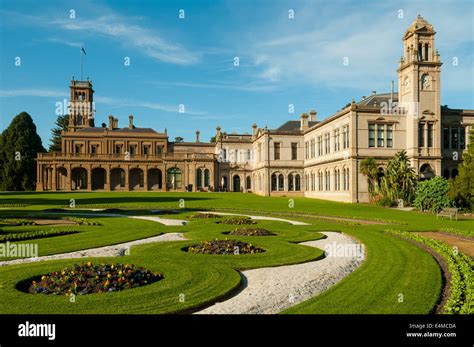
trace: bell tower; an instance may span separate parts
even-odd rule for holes
[[[399,106],[406,111],[406,146],[407,154],[415,168],[420,169],[420,163],[429,160],[435,171],[439,174],[441,170],[441,119],[440,96],[440,81],[441,67],[440,56],[435,47],[435,32],[432,25],[419,15],[406,31],[403,37],[403,47],[404,53],[399,62],[398,73]]]
[[[89,127],[94,127],[94,112],[93,95],[94,91],[92,87],[92,81],[79,81],[72,78],[70,86],[70,93],[69,118],[68,131],[75,131],[78,129]]]

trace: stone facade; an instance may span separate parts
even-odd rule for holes
[[[352,101],[339,111],[320,122],[316,121],[316,112],[303,113],[299,120],[290,120],[276,129],[260,128],[254,123],[251,134],[227,134],[217,127],[214,141],[209,143],[201,142],[197,130],[195,142],[170,142],[166,132],[159,133],[149,128],[138,128],[133,125],[133,116],[129,117],[128,127],[118,128],[118,119],[109,115],[109,125],[94,127],[93,92],[91,81],[71,81],[71,105],[68,131],[63,133],[61,154],[38,154],[38,175],[37,190],[68,190],[219,191],[251,192],[262,195],[284,196],[302,196],[347,202],[367,202],[368,198],[366,178],[359,173],[360,162],[369,157],[375,157],[381,168],[398,152],[405,149],[413,167],[423,180],[439,175],[449,178],[457,175],[457,167],[469,140],[468,135],[474,124],[474,110],[451,109],[440,105],[440,90],[441,62],[439,53],[435,49],[434,28],[419,15],[403,35],[403,54],[398,66],[398,92],[378,94],[374,92],[358,102]]]

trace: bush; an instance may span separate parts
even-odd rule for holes
[[[418,209],[422,211],[429,211],[434,213],[438,212],[442,209],[451,205],[452,203],[448,195],[450,189],[448,180],[441,177],[435,177],[435,178],[428,180],[420,182],[417,187],[415,195],[414,206]]]
[[[219,224],[227,224],[242,225],[246,225],[255,224],[257,223],[250,218],[251,217],[241,216],[234,216],[236,217],[231,217],[226,219],[222,221],[216,222]]]
[[[0,235],[0,243],[9,241],[9,242],[26,240],[58,236],[76,233],[80,232],[76,230],[64,230],[52,229],[50,230],[42,230],[22,232],[14,232]]]
[[[378,206],[391,207],[396,205],[397,204],[388,197],[381,197],[377,202],[377,204]]]
[[[428,246],[441,256],[445,261],[451,274],[451,281],[450,296],[443,308],[444,313],[451,314],[473,314],[474,312],[472,305],[474,298],[474,279],[472,269],[474,262],[471,258],[464,254],[459,252],[441,241],[435,240],[409,232],[389,229],[384,231],[393,234],[422,243]]]

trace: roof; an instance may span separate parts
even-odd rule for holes
[[[374,94],[361,100],[362,101],[357,102],[357,106],[358,106],[382,107],[380,105],[385,102],[387,104],[392,97],[392,93],[383,93],[381,94]],[[393,95],[393,99],[392,101],[394,102],[398,101],[398,93],[394,91]]]
[[[277,131],[294,132],[300,131],[301,123],[299,120],[291,120],[284,123],[279,127],[273,130]],[[317,124],[319,122],[315,121],[309,121],[308,124],[309,127],[311,127]]]
[[[108,131],[126,133],[157,133],[154,129],[150,128],[137,128],[135,127],[131,129],[127,127],[122,128],[118,128],[111,130],[107,128],[97,127],[85,127],[87,128],[82,128],[77,130],[77,132],[93,132],[95,133]]]
[[[435,33],[432,25],[427,21],[420,15],[417,16],[417,17],[408,28],[405,33],[405,35],[417,32],[424,31],[430,33]]]

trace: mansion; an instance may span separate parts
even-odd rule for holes
[[[417,174],[424,180],[439,175],[449,178],[457,176],[458,164],[469,141],[469,131],[474,128],[474,110],[451,109],[440,104],[441,58],[435,47],[435,31],[431,25],[419,15],[403,35],[403,55],[398,64],[398,93],[393,90],[382,94],[374,92],[358,101],[353,100],[342,109],[321,121],[317,120],[317,111],[304,112],[298,120],[289,120],[276,129],[260,128],[254,123],[249,134],[225,133],[219,126],[212,142],[202,142],[198,130],[194,142],[171,142],[166,132],[158,132],[150,128],[142,128],[134,126],[134,117],[130,114],[127,127],[120,127],[118,119],[111,115],[106,123],[95,127],[92,82],[72,80],[70,86],[69,128],[62,133],[62,153],[39,153],[37,160],[37,191],[219,191],[252,192],[260,195],[283,196],[297,195],[346,202],[368,202],[367,179],[360,172],[360,161],[372,156],[382,168],[398,152],[404,150]]]

